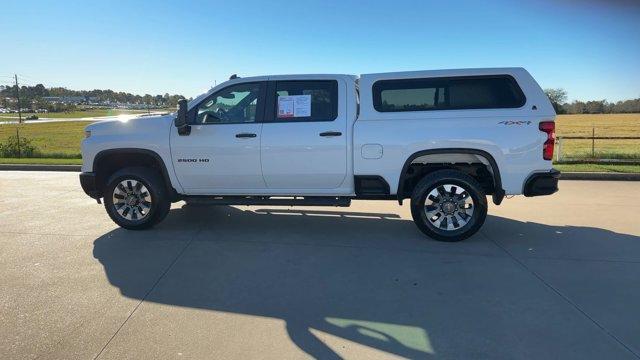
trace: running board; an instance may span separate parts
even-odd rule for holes
[[[181,198],[190,204],[199,205],[261,205],[284,206],[329,206],[346,207],[350,206],[351,198],[347,197],[320,197],[316,196],[310,197],[280,197],[258,196],[184,196]]]

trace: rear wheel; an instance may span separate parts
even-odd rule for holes
[[[420,230],[428,236],[436,240],[453,242],[463,240],[477,232],[484,222],[487,214],[487,205],[486,196],[479,183],[467,174],[453,170],[438,170],[424,177],[415,187],[411,200],[411,210],[414,221]]]
[[[132,230],[146,229],[161,221],[169,213],[170,205],[163,181],[159,174],[152,169],[141,167],[131,167],[122,169],[113,174],[108,181],[104,194],[104,204],[108,214],[115,223],[124,228]]]

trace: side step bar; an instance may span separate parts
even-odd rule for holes
[[[285,206],[329,206],[346,207],[350,206],[351,198],[347,197],[280,197],[258,196],[184,196],[181,198],[190,204],[201,205],[262,205]]]

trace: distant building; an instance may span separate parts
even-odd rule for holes
[[[83,96],[48,96],[46,97],[42,97],[43,100],[51,103],[72,104],[81,104],[86,102],[88,100]]]

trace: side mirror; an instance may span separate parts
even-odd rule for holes
[[[178,130],[178,135],[189,135],[191,131],[191,126],[187,122],[187,99],[179,99],[178,102],[178,107],[177,116],[174,121],[174,124]]]

